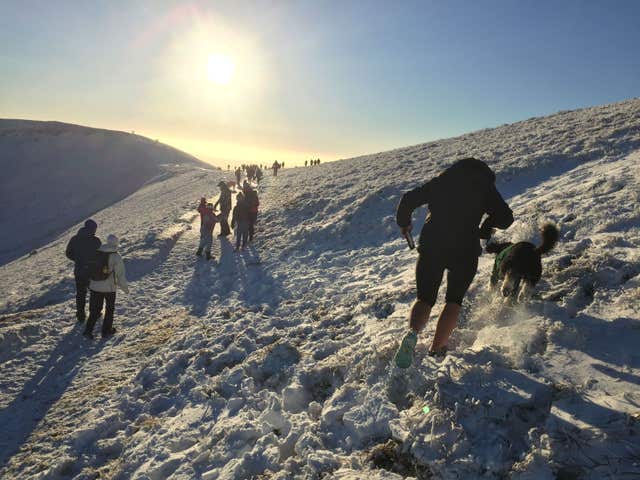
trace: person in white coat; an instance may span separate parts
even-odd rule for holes
[[[106,262],[106,278],[102,280],[91,279],[89,287],[90,291],[90,313],[84,333],[85,336],[91,339],[93,338],[93,328],[105,304],[105,313],[102,325],[102,336],[106,337],[114,334],[116,330],[113,326],[113,319],[115,306],[116,290],[119,288],[126,293],[129,292],[124,263],[118,251],[119,239],[114,235],[107,236],[107,242],[98,248],[98,252],[102,252],[108,256]]]

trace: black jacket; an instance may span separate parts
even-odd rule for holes
[[[250,220],[250,209],[249,205],[245,199],[237,202],[235,207],[233,209],[232,220],[231,224],[234,228],[239,222],[243,222],[248,223]]]
[[[473,252],[476,256],[481,253],[480,239],[482,230],[485,234],[493,227],[504,229],[513,224],[513,214],[495,187],[495,174],[484,162],[469,157],[457,162],[442,173],[422,186],[404,194],[398,206],[396,219],[399,226],[404,227],[410,224],[413,210],[424,204],[428,204],[429,212],[420,236],[420,251],[429,250],[445,251],[454,254],[464,255]],[[478,228],[484,214],[488,215],[481,228]]]
[[[65,251],[66,257],[75,262],[74,273],[76,276],[85,277],[89,277],[89,263],[95,258],[97,249],[101,246],[101,240],[85,227],[81,227],[75,236],[70,239]]]

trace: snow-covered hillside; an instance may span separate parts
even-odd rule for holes
[[[195,158],[173,148],[137,135],[122,132],[91,128],[57,122],[0,119],[0,168],[3,173],[0,177],[0,231],[4,232],[0,240],[0,265],[5,263],[49,242],[83,218],[107,207],[136,191],[146,183],[185,166],[204,166]]]
[[[0,267],[0,288],[8,295],[0,304],[0,426],[0,476],[9,478],[226,479],[259,478],[418,478],[615,479],[640,477],[640,249],[640,99],[617,104],[563,113],[449,139],[315,167],[285,170],[261,184],[261,216],[257,240],[249,252],[234,254],[228,240],[215,241],[216,263],[196,261],[197,220],[194,208],[200,194],[213,195],[223,172],[190,171],[148,186],[95,216],[101,237],[112,231],[124,239],[123,253],[131,280],[131,295],[119,295],[113,339],[91,343],[81,336],[73,314],[71,269],[62,252],[72,230],[36,254]],[[487,286],[493,258],[483,255],[448,356],[439,362],[425,355],[436,318],[421,338],[413,368],[401,372],[390,365],[414,297],[414,252],[408,250],[394,223],[394,210],[403,191],[426,180],[454,160],[471,154],[487,160],[497,173],[499,189],[509,201],[519,221],[499,238],[530,238],[533,226],[546,219],[558,223],[562,241],[544,260],[545,273],[535,298],[528,305],[510,306],[491,295]]]

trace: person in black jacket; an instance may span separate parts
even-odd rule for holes
[[[410,365],[418,334],[425,326],[435,302],[444,272],[447,269],[446,304],[439,318],[429,354],[441,356],[446,352],[449,337],[456,325],[463,299],[476,273],[478,260],[481,251],[480,238],[488,239],[495,228],[505,229],[513,223],[513,213],[495,187],[495,175],[485,162],[472,158],[465,158],[455,163],[438,176],[421,186],[404,194],[398,206],[396,219],[402,234],[407,238],[411,233],[412,226],[411,219],[412,211],[422,205],[428,204],[429,213],[420,235],[418,251],[419,255],[416,267],[417,299],[412,308],[410,316],[410,330],[405,336],[396,356],[396,364],[403,369]],[[489,215],[479,228],[480,222],[485,214]]]
[[[214,206],[214,210],[220,207],[220,214],[217,216],[220,223],[221,229],[219,236],[228,236],[231,232],[229,227],[228,218],[231,211],[231,191],[225,181],[220,181],[218,185],[220,189],[220,194],[218,200]]]
[[[257,191],[251,187],[249,183],[245,181],[243,185],[244,200],[248,207],[250,216],[249,217],[249,224],[248,228],[249,234],[249,242],[252,242],[254,237],[255,231],[255,225],[257,221],[259,205],[259,199]]]
[[[65,253],[67,257],[74,262],[74,274],[76,286],[76,317],[79,322],[84,322],[86,318],[85,310],[87,293],[90,281],[91,269],[91,264],[95,259],[97,250],[101,246],[101,242],[99,238],[95,236],[97,225],[94,220],[90,219],[85,222],[83,227],[79,229],[76,235],[72,237],[67,245]]]
[[[250,212],[250,208],[243,193],[239,192],[236,197],[236,204],[233,209],[232,220],[232,227],[234,228],[236,236],[236,243],[235,252],[239,251],[242,245],[242,249],[246,248],[249,232],[249,227],[251,215]]]

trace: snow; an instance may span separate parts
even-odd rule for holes
[[[168,177],[188,166],[207,166],[187,154],[136,134],[85,127],[66,123],[0,119],[0,167],[4,173],[0,178],[0,231],[9,233],[0,237],[0,264],[6,263],[48,243],[82,219],[130,195],[147,183]]]
[[[199,224],[195,208],[200,195],[214,196],[224,172],[187,169],[147,186],[95,215],[101,237],[113,231],[121,238],[132,294],[118,294],[114,338],[89,344],[74,321],[71,268],[62,251],[77,225],[35,254],[0,267],[1,304],[0,331],[0,476],[11,478],[170,478],[174,479],[311,478],[518,478],[637,478],[640,474],[640,353],[640,100],[622,103],[553,115],[440,141],[314,167],[283,170],[260,185],[261,211],[257,240],[248,251],[234,254],[229,240],[214,241],[215,263],[195,259]],[[544,275],[532,300],[523,305],[507,305],[487,288],[493,257],[483,254],[448,355],[440,361],[426,355],[442,297],[420,339],[413,368],[401,372],[391,365],[414,295],[414,254],[398,234],[393,212],[403,191],[430,177],[455,159],[468,154],[486,158],[498,174],[498,186],[513,208],[519,222],[497,238],[531,239],[537,225],[548,220],[560,226],[561,243],[543,259]],[[413,214],[418,228],[424,210]]]

